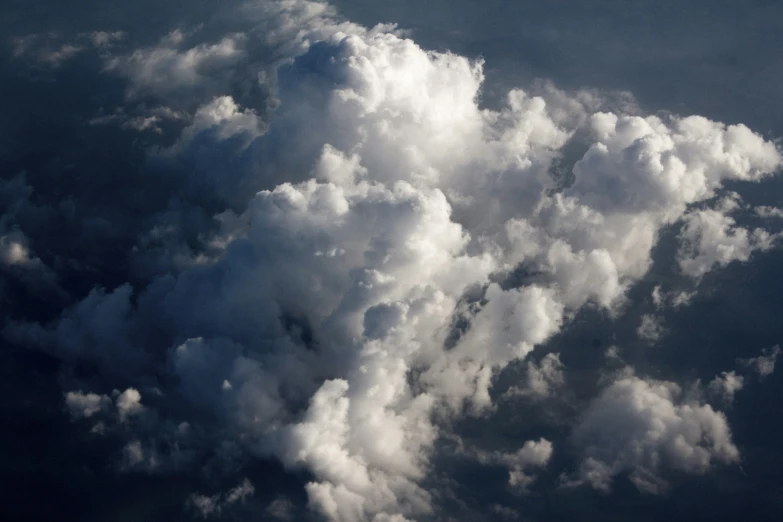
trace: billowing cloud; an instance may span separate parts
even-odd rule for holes
[[[585,307],[617,317],[627,302],[629,289],[649,273],[654,249],[664,228],[683,222],[680,268],[693,278],[772,246],[772,234],[738,227],[726,208],[693,210],[723,192],[725,182],[757,182],[772,174],[783,162],[776,145],[742,125],[726,125],[700,117],[628,115],[597,97],[549,89],[538,95],[514,88],[499,109],[482,108],[483,64],[452,53],[427,51],[390,26],[367,29],[342,20],[324,3],[288,0],[247,5],[241,11],[252,24],[205,43],[184,29],[174,30],[154,45],[106,57],[107,71],[126,79],[128,100],[152,99],[158,107],[138,121],[118,112],[95,124],[122,121],[138,130],[155,128],[165,116],[183,122],[176,137],[147,152],[153,168],[180,173],[163,181],[176,187],[166,206],[146,216],[133,258],[159,268],[111,289],[97,286],[47,324],[13,320],[4,330],[8,340],[44,349],[69,365],[95,364],[94,393],[69,392],[64,400],[73,417],[90,418],[113,412],[116,431],[124,437],[123,467],[153,473],[190,462],[181,453],[160,451],[166,436],[183,448],[192,428],[207,446],[231,445],[247,456],[278,459],[288,470],[306,469],[309,507],[331,521],[400,521],[429,516],[437,510],[437,496],[425,486],[439,436],[466,414],[481,419],[495,411],[493,387],[499,374],[557,335]],[[628,376],[617,379],[592,400],[574,429],[573,441],[582,459],[570,481],[608,490],[615,476],[627,472],[640,490],[663,491],[667,468],[701,475],[715,464],[739,461],[725,415],[683,394],[676,383]],[[517,451],[484,457],[508,468],[510,485],[525,491],[554,455],[552,441],[530,439]],[[555,395],[566,384],[565,367],[556,353],[524,364],[525,394],[541,398]],[[249,482],[224,494],[191,496],[190,506],[210,517],[254,492]],[[20,231],[2,235],[0,260],[32,260]],[[567,147],[582,150],[565,181],[552,176]],[[645,315],[638,334],[655,341],[662,333],[655,316]],[[664,295],[657,289],[656,306],[685,304],[688,294]],[[770,374],[777,352],[747,363]],[[284,502],[267,511],[280,519],[290,518],[291,509]],[[103,49],[120,38],[93,34],[93,43]],[[725,374],[715,388],[738,390]],[[124,391],[109,399],[115,380]],[[9,211],[2,232],[16,219]]]

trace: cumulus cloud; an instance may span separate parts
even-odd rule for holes
[[[618,314],[630,286],[647,274],[661,229],[685,219],[683,239],[694,245],[682,270],[693,276],[771,245],[770,236],[738,228],[721,210],[688,211],[694,205],[713,197],[727,181],[760,181],[783,162],[775,145],[741,125],[728,126],[700,117],[646,117],[594,110],[595,100],[550,89],[538,97],[516,88],[497,111],[478,104],[484,76],[482,64],[454,54],[427,51],[389,26],[367,29],[342,21],[323,3],[288,0],[243,7],[259,28],[196,44],[186,32],[176,30],[152,46],[109,58],[108,70],[127,78],[130,97],[150,97],[188,115],[176,141],[149,154],[155,165],[178,165],[186,171],[177,194],[185,208],[216,199],[215,219],[189,242],[173,232],[175,246],[161,255],[192,255],[189,263],[171,263],[147,284],[136,280],[111,289],[95,288],[48,325],[14,322],[5,331],[9,339],[43,348],[72,365],[88,359],[106,379],[161,384],[168,396],[155,413],[178,425],[182,416],[221,443],[234,444],[249,455],[278,458],[287,468],[308,470],[308,503],[315,512],[334,521],[405,520],[432,514],[436,502],[425,486],[437,437],[449,424],[435,421],[493,412],[492,386],[498,373],[556,335],[583,306]],[[573,433],[584,458],[574,479],[607,490],[614,476],[627,471],[640,490],[661,491],[664,467],[703,474],[716,462],[735,462],[739,457],[724,416],[710,407],[684,398],[676,384],[624,376],[593,401]],[[509,484],[524,490],[553,456],[552,442],[529,440],[518,452],[491,457],[509,468]],[[564,367],[556,353],[526,365],[527,394],[546,398],[564,384]],[[166,467],[152,434],[131,430],[122,453],[126,467],[154,471]],[[236,87],[247,81],[275,86],[274,116],[267,120],[259,107],[246,104]],[[194,495],[190,504],[206,517],[252,493],[252,486],[216,496]],[[573,183],[562,185],[550,172],[572,140],[583,140],[585,152],[572,168]],[[136,388],[128,388],[113,400],[120,425],[147,411]],[[76,392],[65,399],[71,411],[88,418],[108,408],[104,396]],[[155,214],[148,240],[178,226],[174,203],[167,214]],[[255,57],[263,34],[263,45],[279,47],[277,59]],[[132,125],[151,129],[158,120],[141,120]],[[648,338],[661,332],[650,326],[639,331]],[[273,63],[274,81],[261,75]]]
[[[573,442],[581,452],[582,461],[570,484],[587,484],[597,489],[608,491],[615,476],[625,472],[637,488],[643,492],[657,494],[665,490],[668,485],[664,476],[666,468],[694,474],[703,474],[717,463],[729,464],[740,461],[739,451],[734,444],[725,415],[709,406],[684,397],[680,387],[671,382],[648,380],[632,376],[621,378],[610,385],[591,403],[573,433]]]
[[[734,261],[747,261],[755,250],[767,250],[771,248],[776,238],[763,229],[758,228],[751,231],[736,225],[734,219],[724,214],[719,210],[701,210],[686,215],[683,229],[680,235],[682,245],[678,257],[680,269],[686,274],[695,278],[702,277],[716,265],[724,266]]]

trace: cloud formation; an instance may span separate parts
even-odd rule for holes
[[[13,320],[4,329],[8,340],[42,348],[68,364],[93,363],[99,376],[64,397],[72,417],[88,419],[111,413],[124,438],[124,467],[155,472],[186,464],[192,428],[210,445],[234,444],[249,456],[278,459],[287,469],[306,469],[309,508],[331,521],[411,521],[436,512],[438,499],[425,485],[439,436],[463,416],[486,417],[496,409],[492,386],[501,372],[561,332],[581,309],[596,309],[615,317],[627,302],[629,289],[649,273],[653,251],[666,227],[682,223],[678,264],[685,275],[698,280],[710,270],[774,246],[771,233],[737,226],[729,206],[698,208],[723,194],[726,182],[759,182],[783,165],[778,147],[742,125],[726,125],[697,116],[632,116],[587,93],[566,93],[550,87],[538,96],[516,88],[496,111],[480,106],[483,64],[452,53],[427,51],[391,26],[368,29],[343,21],[324,3],[290,0],[243,6],[254,27],[195,44],[184,30],[174,30],[154,45],[106,58],[107,72],[127,80],[127,100],[148,99],[182,117],[184,124],[171,143],[147,151],[156,168],[185,171],[164,210],[151,213],[133,256],[160,269],[111,289],[97,286],[47,324]],[[611,383],[589,404],[572,434],[581,462],[567,482],[608,490],[616,476],[626,472],[641,491],[663,492],[667,468],[701,475],[717,464],[739,462],[725,415],[683,393],[676,383],[626,375]],[[492,459],[508,468],[510,485],[525,491],[553,456],[553,443],[543,437]],[[558,354],[525,364],[526,387],[520,393],[541,398],[555,395],[567,380]],[[11,210],[0,221],[0,262],[23,266],[37,259]],[[249,481],[224,495],[191,497],[190,505],[206,518],[255,492]],[[564,182],[552,174],[569,146],[582,150]],[[764,376],[772,373],[778,350],[746,362]],[[654,316],[645,315],[638,334],[655,341],[662,331]],[[713,387],[730,397],[743,383],[726,373]],[[131,125],[139,131],[158,124],[163,116],[148,115]],[[120,37],[93,33],[93,44],[103,50]],[[171,452],[156,449],[165,437],[177,442]],[[198,233],[182,238],[181,229],[194,222]],[[665,299],[676,306],[688,300],[680,295]]]
[[[615,476],[625,472],[637,488],[648,493],[659,493],[667,489],[667,482],[662,474],[666,468],[702,475],[716,463],[734,463],[739,461],[739,451],[732,441],[731,432],[724,415],[710,406],[684,396],[682,390],[675,383],[646,380],[633,376],[619,379],[612,384],[590,405],[573,434],[575,445],[581,449],[583,458],[572,484],[584,482],[598,489],[608,491]]]

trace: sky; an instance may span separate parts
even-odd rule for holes
[[[0,7],[0,348],[2,354],[0,510],[5,519],[24,521],[512,521],[779,520],[783,507],[783,378],[780,373],[783,241],[783,107],[779,102],[783,6],[773,1],[430,1],[282,0],[25,2],[10,0]]]

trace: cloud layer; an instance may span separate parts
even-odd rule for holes
[[[144,133],[164,120],[180,126],[172,137],[147,149],[147,168],[162,174],[160,202],[135,224],[127,281],[107,289],[99,283],[48,321],[13,318],[4,328],[7,341],[42,349],[73,369],[88,363],[95,371],[65,380],[64,404],[72,417],[123,440],[121,469],[158,473],[203,465],[207,448],[232,447],[247,458],[276,459],[289,470],[306,472],[308,508],[329,520],[350,522],[428,519],[439,510],[439,491],[430,485],[438,440],[464,418],[489,419],[497,407],[497,393],[541,401],[553,399],[567,383],[568,368],[554,352],[533,363],[526,356],[564,330],[581,310],[596,310],[617,318],[629,304],[629,290],[649,274],[663,232],[679,226],[677,262],[680,274],[696,285],[711,271],[775,246],[777,233],[740,226],[732,215],[739,205],[725,187],[767,180],[783,163],[779,147],[742,125],[727,125],[698,116],[638,116],[593,93],[560,91],[550,85],[537,94],[514,88],[498,110],[482,107],[483,62],[446,52],[427,51],[390,25],[368,29],[342,20],[324,3],[288,0],[245,4],[239,13],[253,24],[205,42],[178,28],[153,45],[125,52],[113,51],[114,33],[94,33],[90,41],[101,51],[106,73],[127,81],[124,103],[139,103],[135,117],[121,111],[92,122]],[[587,485],[607,492],[618,475],[627,474],[637,489],[654,494],[666,490],[668,469],[700,476],[720,464],[737,464],[741,458],[725,415],[678,383],[626,373],[609,377],[578,418],[567,445],[576,455],[574,469],[563,470],[563,486]],[[47,210],[36,205],[23,175],[0,185],[0,194],[19,194],[0,220],[0,270],[38,272],[38,280],[59,286],[42,253],[48,246],[30,240]],[[506,468],[509,486],[526,493],[561,448],[538,436],[507,452],[473,453],[481,462]],[[256,489],[248,479],[224,493],[191,495],[188,505],[202,516],[217,516],[250,498]],[[730,404],[744,378],[726,371],[707,387]],[[493,389],[501,372],[524,361],[524,384],[505,390]],[[743,363],[763,377],[773,374],[777,348]],[[645,314],[638,335],[655,342],[665,330]],[[58,63],[70,57],[63,46],[57,58],[36,50],[38,59]],[[33,43],[17,43],[20,58]],[[283,500],[272,512],[291,513]],[[656,306],[665,300],[658,286]]]

